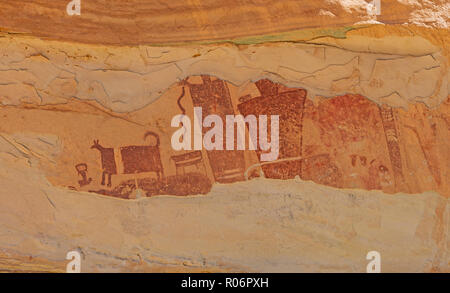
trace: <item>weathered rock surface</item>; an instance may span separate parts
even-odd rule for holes
[[[119,45],[131,45],[171,43],[179,43],[189,41],[208,41],[226,40],[234,38],[276,33],[301,29],[351,26],[356,23],[415,24],[434,27],[448,28],[450,4],[445,0],[383,0],[381,4],[381,15],[376,15],[367,9],[369,1],[359,0],[322,0],[306,1],[286,0],[278,1],[264,0],[242,1],[233,0],[221,1],[206,0],[192,1],[175,0],[165,3],[154,1],[130,0],[126,1],[116,0],[103,1],[99,0],[82,1],[82,11],[80,16],[75,17],[66,15],[66,5],[71,1],[65,0],[48,1],[34,0],[17,0],[0,2],[0,27],[9,32],[35,35],[42,37],[61,40]],[[20,14],[16,11],[20,7]]]
[[[382,254],[382,271],[389,272],[449,271],[448,249],[449,211],[448,200],[432,192],[412,195],[398,194],[394,196],[375,191],[340,190],[306,182],[260,179],[228,185],[216,185],[208,196],[177,198],[167,196],[128,200],[105,197],[93,194],[66,190],[52,186],[36,167],[30,167],[27,158],[18,158],[2,153],[0,157],[2,167],[0,181],[2,188],[0,221],[2,229],[0,240],[2,248],[55,262],[63,262],[67,251],[79,249],[83,254],[82,271],[100,272],[129,271],[136,265],[139,271],[153,271],[161,268],[165,271],[218,271],[222,270],[268,272],[365,272],[366,263],[365,257],[368,251],[377,250]]]
[[[295,1],[229,2],[219,8],[217,1],[173,2],[165,6],[145,1],[108,1],[83,1],[83,16],[69,18],[64,16],[66,1],[27,1],[22,14],[16,13],[17,3],[0,2],[0,258],[0,271],[64,271],[68,250],[81,251],[83,272],[202,272],[241,271],[266,272],[365,272],[367,251],[376,250],[382,254],[382,272],[450,272],[449,244],[450,216],[450,127],[448,2],[442,1],[383,1],[382,16],[367,15],[365,1],[309,1],[301,5]],[[240,151],[175,151],[171,144],[173,116],[183,114],[193,120],[194,107],[203,107],[203,116],[214,114],[224,119],[226,115],[280,115],[279,160],[263,164],[261,149]],[[409,25],[368,25],[376,21]],[[314,20],[315,27],[305,29]]]
[[[68,43],[51,42],[19,37],[0,38],[0,51],[2,55],[0,66],[0,75],[2,79],[0,100],[3,105],[16,105],[22,102],[38,104],[53,104],[62,103],[72,97],[85,100],[94,100],[116,112],[127,112],[136,110],[156,100],[173,84],[190,76],[205,74],[213,75],[236,85],[265,78],[282,83],[287,86],[305,88],[311,97],[318,95],[329,97],[351,93],[363,95],[379,104],[384,103],[391,106],[408,108],[408,102],[421,102],[434,109],[447,98],[449,86],[448,57],[449,52],[445,45],[449,36],[443,32],[431,37],[404,36],[402,30],[390,32],[399,35],[388,43],[377,35],[388,32],[382,26],[371,29],[360,29],[353,42],[353,35],[345,42],[334,39],[320,38],[313,41],[324,45],[285,43],[243,46],[220,46],[216,45],[177,47],[116,47],[85,45],[74,46]],[[366,43],[367,47],[355,48],[357,42]],[[417,30],[425,35],[429,30]],[[414,41],[414,49],[408,46]]]

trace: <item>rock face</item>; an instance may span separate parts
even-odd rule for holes
[[[450,188],[450,148],[449,43],[447,3],[436,1],[387,1],[380,16],[364,14],[365,1],[332,1],[326,10],[319,0],[300,6],[294,1],[217,4],[199,1],[197,5],[174,2],[162,8],[150,1],[109,2],[111,10],[99,1],[83,1],[83,15],[65,23],[65,2],[28,1],[23,14],[15,13],[10,3],[0,3],[0,12],[16,16],[0,20],[3,32],[0,42],[0,271],[65,271],[67,251],[81,251],[83,272],[143,271],[148,272],[208,271],[297,272],[365,272],[367,251],[375,250],[381,252],[383,272],[449,272]],[[399,25],[373,25],[304,29],[308,21],[317,18],[329,26],[349,25],[362,21],[411,24]],[[240,132],[227,119],[240,116],[247,119]],[[187,21],[170,23],[168,11]],[[51,15],[37,26],[37,12]],[[190,147],[176,148],[180,136]],[[433,14],[426,27],[414,26]],[[229,18],[223,16],[225,9],[237,10]],[[253,149],[248,138],[254,132],[256,144]],[[273,151],[277,154],[273,161],[264,159]],[[211,138],[209,146],[197,137]],[[246,139],[239,150],[240,134]],[[272,148],[264,148],[264,136]],[[72,25],[72,34],[63,34]],[[228,138],[229,124],[234,131]],[[111,32],[102,31],[107,24]]]
[[[264,0],[242,1],[235,0],[221,1],[206,0],[190,1],[174,0],[164,4],[156,1],[128,0],[130,1],[112,0],[107,2],[100,0],[81,1],[81,14],[78,18],[66,15],[66,6],[70,1],[60,0],[49,2],[36,0],[18,0],[0,2],[0,26],[9,32],[29,34],[47,38],[88,43],[101,43],[115,45],[133,45],[195,41],[227,40],[232,38],[271,34],[301,29],[338,27],[349,26],[356,23],[417,24],[443,28],[448,28],[449,11],[450,6],[447,0],[382,0],[381,14],[377,15],[368,5],[369,1],[359,0],[329,0],[303,1],[290,0],[276,1]],[[18,14],[17,7],[23,7]]]

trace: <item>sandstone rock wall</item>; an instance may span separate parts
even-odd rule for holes
[[[0,271],[64,271],[66,252],[77,249],[82,255],[83,272],[200,272],[245,271],[260,272],[365,272],[367,251],[376,250],[381,253],[383,272],[449,272],[450,121],[448,4],[444,1],[383,1],[381,16],[368,15],[365,1],[301,1],[238,1],[229,1],[220,6],[217,1],[171,2],[165,6],[150,1],[83,1],[83,16],[70,18],[65,15],[66,1],[55,1],[2,1],[0,10]],[[184,113],[193,121],[194,106],[203,106],[203,114],[280,115],[280,161],[262,163],[262,149],[239,151],[175,151],[171,145],[171,118]]]
[[[46,38],[70,41],[116,45],[132,45],[178,43],[190,41],[201,41],[205,42],[229,40],[233,38],[266,35],[265,39],[270,40],[278,33],[301,29],[339,27],[351,26],[356,23],[417,24],[431,27],[448,28],[449,3],[444,0],[383,0],[381,16],[368,12],[368,2],[361,0],[352,1],[334,0],[299,1],[293,0],[273,1],[267,0],[245,1],[230,0],[226,1],[215,1],[211,0],[189,1],[174,0],[167,3],[136,0],[123,1],[119,0],[111,0],[107,2],[99,0],[82,1],[82,14],[77,17],[71,17],[66,14],[66,5],[70,2],[65,0],[57,0],[50,2],[35,0],[17,0],[0,2],[0,26],[7,32],[33,35]],[[334,34],[333,30],[329,30],[325,35]],[[20,6],[20,13],[16,12]]]

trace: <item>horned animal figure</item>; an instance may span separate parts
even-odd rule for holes
[[[111,180],[111,176],[117,174],[135,174],[147,172],[156,172],[159,181],[163,175],[163,169],[161,161],[159,149],[160,141],[159,137],[156,133],[149,131],[144,135],[144,139],[148,136],[153,136],[156,140],[156,144],[153,146],[128,146],[116,148],[106,148],[100,145],[98,140],[94,140],[94,144],[90,148],[100,150],[101,158],[101,162],[103,171],[101,184],[105,186],[105,177],[108,177],[107,184],[108,188],[112,185]]]

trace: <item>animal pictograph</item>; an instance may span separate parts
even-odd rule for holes
[[[156,140],[155,146],[127,146],[116,148],[106,148],[100,145],[99,140],[95,140],[90,149],[96,149],[101,153],[102,176],[101,184],[105,186],[105,180],[107,176],[107,186],[111,188],[112,184],[111,179],[112,175],[121,174],[135,174],[147,172],[155,172],[159,181],[163,175],[164,177],[159,148],[160,142],[159,136],[155,133],[150,131],[144,135],[144,140],[149,136],[153,136]]]

